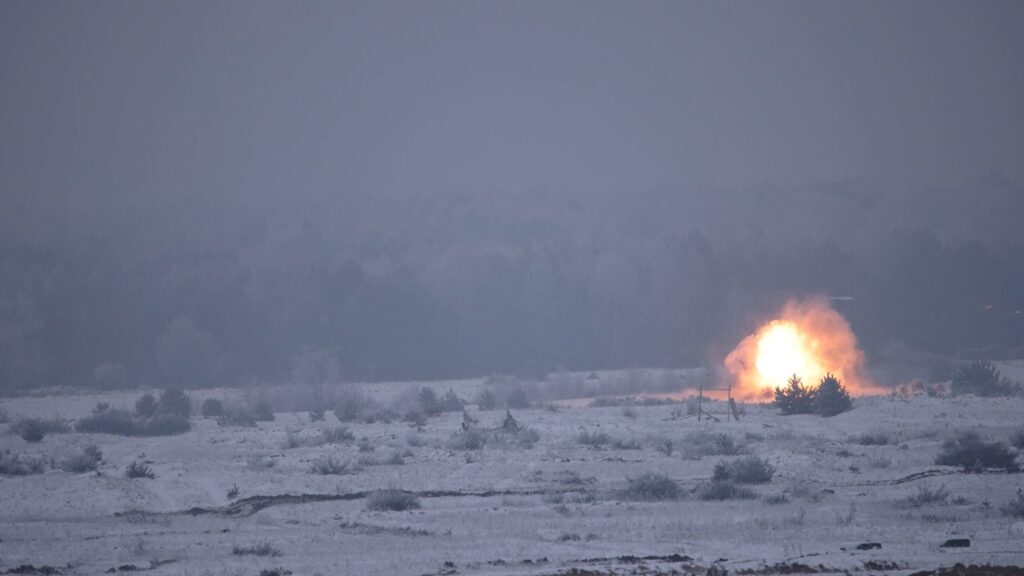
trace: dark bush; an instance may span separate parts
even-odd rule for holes
[[[369,401],[366,397],[360,390],[352,388],[342,389],[340,393],[334,410],[335,416],[340,422],[351,422],[357,420],[362,417],[369,407]]]
[[[752,499],[757,498],[756,492],[747,488],[735,485],[732,481],[724,480],[715,480],[702,484],[697,489],[697,495],[701,500],[710,501],[717,501],[737,499]]]
[[[203,417],[209,418],[213,417],[214,418],[222,416],[224,413],[224,407],[222,402],[218,399],[212,398],[208,398],[202,402],[200,412]]]
[[[745,484],[769,483],[774,475],[775,469],[765,459],[753,456],[749,456],[727,462],[720,462],[714,467],[713,480],[718,481],[730,481]]]
[[[60,467],[64,472],[81,473],[95,471],[102,460],[102,454],[98,447],[94,445],[90,445],[78,453],[72,455],[62,461]]]
[[[667,476],[651,472],[647,472],[639,477],[627,479],[627,487],[619,493],[622,499],[641,501],[654,501],[673,500],[679,498],[681,491],[679,485],[673,480]]]
[[[452,389],[449,389],[439,402],[439,412],[458,412],[463,410],[465,403],[456,394]]]
[[[313,462],[310,467],[309,472],[313,474],[324,475],[341,475],[351,473],[355,471],[347,460],[343,462],[336,459],[332,456],[326,456]]]
[[[775,388],[774,395],[775,400],[774,403],[780,410],[784,414],[806,414],[813,413],[815,409],[817,399],[815,390],[808,388],[803,385],[800,377],[795,374],[788,379],[786,388]]]
[[[12,431],[15,431],[24,441],[33,443],[42,441],[45,435],[45,432],[40,420],[36,418],[21,420],[16,426],[12,426]]]
[[[1013,518],[1024,519],[1024,489],[1018,488],[1015,499],[1007,503],[1007,505],[1002,508],[1004,514]]]
[[[436,394],[431,387],[421,387],[417,395],[417,401],[423,413],[428,416],[435,416],[441,412],[441,408]]]
[[[276,557],[281,555],[281,552],[277,549],[269,542],[262,542],[251,546],[243,546],[235,545],[232,550],[232,555],[241,556],[250,555],[264,557]]]
[[[990,362],[977,361],[962,366],[955,371],[952,378],[952,390],[953,395],[970,394],[978,396],[1002,396],[1011,395],[1017,392],[1016,387],[1009,381],[1001,377],[999,370]]]
[[[862,446],[884,446],[889,444],[891,439],[889,435],[883,432],[870,432],[851,437],[851,441]]]
[[[79,420],[75,427],[78,432],[89,433],[101,433],[128,436],[134,436],[139,435],[139,426],[133,416],[125,410],[114,408],[109,408],[101,412],[92,414]]]
[[[367,502],[367,509],[375,511],[402,511],[421,508],[418,497],[414,494],[395,489],[386,489],[375,492],[368,497]]]
[[[142,462],[136,461],[132,461],[127,467],[125,473],[126,477],[134,479],[139,478],[143,478],[152,479],[156,477],[149,466]]]
[[[39,442],[48,434],[57,434],[70,432],[71,428],[68,423],[60,419],[56,418],[46,420],[39,418],[21,418],[10,426],[10,431],[22,437],[22,439],[28,442]]]
[[[191,400],[180,388],[168,388],[163,390],[157,403],[156,414],[175,414],[187,419],[191,416]]]
[[[246,406],[238,405],[230,405],[224,410],[224,414],[217,419],[218,425],[223,426],[229,426],[252,427],[256,425],[256,421],[255,416],[252,410]]]
[[[968,431],[944,442],[935,462],[940,465],[958,466],[969,472],[979,472],[989,468],[998,469],[1003,469],[1009,472],[1015,472],[1019,470],[1014,454],[1004,443],[996,441],[986,441],[976,432]]]
[[[513,409],[528,409],[531,404],[524,389],[520,387],[518,387],[511,392],[506,400],[506,407]]]
[[[833,416],[852,409],[852,400],[848,392],[838,379],[829,373],[822,380],[816,392],[816,400],[815,405],[816,411],[819,415],[827,417]]]
[[[157,401],[152,395],[147,393],[140,397],[135,404],[135,414],[140,417],[146,418],[151,417],[157,413]]]
[[[255,420],[259,422],[275,421],[275,416],[272,408],[268,401],[262,400],[256,403],[253,407],[253,411],[252,412]]]
[[[1024,450],[1024,428],[1019,428],[1011,435],[1010,440],[1011,445],[1020,450]]]
[[[456,450],[478,450],[483,449],[489,439],[488,435],[485,431],[474,428],[470,428],[465,430],[461,430],[453,434],[447,445],[449,449]]]
[[[605,445],[610,443],[611,439],[609,435],[603,432],[590,432],[583,430],[576,438],[577,442],[583,445],[595,447]]]
[[[163,413],[157,415],[150,419],[141,422],[139,428],[139,435],[144,436],[165,436],[181,434],[190,430],[191,425],[187,417],[177,413]]]
[[[483,411],[488,411],[496,409],[497,405],[497,400],[495,396],[489,388],[485,388],[480,394],[477,400],[478,408]]]
[[[45,469],[45,463],[41,458],[29,459],[23,459],[17,454],[12,454],[8,449],[0,453],[0,476],[22,476],[42,473]]]
[[[327,429],[323,431],[323,438],[325,442],[333,444],[350,442],[354,440],[354,435],[345,425],[340,427]]]

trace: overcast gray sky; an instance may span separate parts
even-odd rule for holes
[[[997,174],[1018,182],[1024,180],[1024,10],[1023,2],[346,2],[46,2],[5,0],[0,5],[0,184],[6,198],[106,195],[177,198],[214,192],[278,194],[292,190],[432,193],[443,190],[500,191],[536,188],[623,193],[662,187],[704,185],[735,187],[841,180],[949,185]]]

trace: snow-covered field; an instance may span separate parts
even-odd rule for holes
[[[740,422],[700,422],[681,404],[624,408],[569,406],[512,411],[518,422],[540,434],[532,449],[511,443],[474,450],[452,449],[448,442],[464,421],[461,413],[442,414],[419,428],[406,422],[346,424],[356,438],[331,445],[314,442],[321,430],[342,426],[329,411],[323,422],[311,422],[308,413],[282,413],[254,428],[221,427],[212,419],[193,417],[193,430],[180,436],[141,438],[76,433],[47,435],[41,443],[27,443],[0,424],[0,450],[58,461],[92,443],[104,453],[98,472],[76,474],[53,469],[33,476],[0,477],[0,573],[25,565],[54,567],[66,574],[97,574],[130,566],[156,574],[255,575],[279,567],[281,574],[602,574],[705,573],[712,564],[734,573],[793,562],[835,571],[905,573],[961,563],[1024,566],[1024,521],[1001,512],[1024,482],[1015,474],[966,474],[933,463],[942,441],[960,431],[973,430],[1004,441],[1024,423],[1024,399],[857,398],[854,410],[835,417],[781,416],[770,406],[746,405]],[[703,455],[693,447],[701,434],[728,434],[746,453],[766,458],[777,469],[770,483],[751,486],[758,499],[703,501],[692,490],[711,477],[715,463],[741,456]],[[139,392],[5,399],[0,404],[10,416],[82,418],[100,400],[130,408]],[[650,471],[665,474],[683,486],[683,497],[668,501],[630,501],[619,495],[629,479]],[[369,511],[366,494],[387,487],[419,493],[419,510]],[[344,475],[310,474],[311,464],[326,456],[362,465]],[[945,501],[914,507],[906,501],[924,487],[948,491]],[[133,459],[150,463],[155,479],[126,479],[124,469]],[[468,409],[485,429],[501,425],[505,411],[481,411]],[[582,432],[603,432],[620,445],[586,446],[576,438]],[[232,549],[269,543],[278,556],[236,555]],[[864,446],[853,438],[866,433],[884,433],[888,444]],[[240,395],[234,390],[194,392],[193,399]],[[951,538],[970,538],[969,548],[940,548]],[[463,382],[455,390],[468,399],[480,382]],[[282,495],[310,495],[305,501],[267,498]],[[857,550],[864,543],[879,543],[881,548]],[[385,385],[374,393],[395,393]]]

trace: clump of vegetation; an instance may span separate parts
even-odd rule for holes
[[[804,386],[800,377],[794,373],[787,381],[787,386],[782,388],[774,388],[775,399],[774,403],[784,415],[799,414],[816,414],[828,417],[850,410],[852,406],[852,400],[848,392],[838,379],[831,374],[826,374],[817,387]]]
[[[230,487],[226,493],[226,497],[231,500],[237,499],[240,494],[240,490],[237,484],[233,484],[231,488]]]
[[[458,412],[464,410],[465,402],[461,400],[453,390],[449,389],[439,402],[439,408],[440,412]]]
[[[578,443],[585,446],[598,447],[611,443],[611,439],[609,435],[601,431],[595,432],[589,432],[585,430],[576,435],[576,439]]]
[[[866,446],[884,446],[889,444],[891,439],[889,435],[883,432],[870,432],[851,437],[850,441],[859,445]]]
[[[314,461],[310,467],[309,472],[313,474],[324,475],[344,475],[355,471],[348,460],[343,462],[331,456],[326,456]]]
[[[325,410],[319,406],[309,410],[309,414],[311,422],[319,422],[324,420],[325,416]]]
[[[1006,396],[1016,394],[1019,390],[1019,386],[1007,379],[1002,377],[998,369],[990,362],[977,361],[962,366],[955,371],[952,377],[952,386],[951,391],[953,395],[972,394],[978,396]]]
[[[664,475],[652,472],[647,472],[637,478],[627,478],[627,487],[620,491],[619,495],[623,499],[641,501],[653,501],[674,500],[679,498],[681,494],[681,489],[675,481]]]
[[[720,462],[714,467],[713,481],[729,481],[742,484],[758,484],[770,482],[776,470],[765,459],[753,456],[749,456],[727,462]]]
[[[200,412],[203,417],[210,418],[216,418],[224,415],[224,406],[221,400],[213,398],[207,398],[201,405]]]
[[[354,388],[344,388],[338,395],[334,410],[335,416],[340,422],[352,422],[358,420],[368,411],[371,406],[370,401],[361,390]]]
[[[323,434],[323,439],[325,443],[336,444],[350,442],[354,440],[354,436],[347,426],[342,426],[340,427],[324,429]]]
[[[750,489],[742,486],[737,486],[734,482],[727,480],[714,480],[701,484],[696,491],[699,498],[705,501],[718,501],[738,499],[753,499],[757,498],[757,493]]]
[[[495,410],[497,406],[497,400],[492,391],[488,388],[484,388],[479,395],[477,399],[477,405],[480,410],[485,411]]]
[[[618,439],[614,439],[611,443],[611,447],[618,450],[641,450],[642,448],[641,444],[637,440],[633,439],[624,440]]]
[[[273,557],[277,557],[283,554],[269,542],[261,542],[250,546],[245,546],[235,545],[232,550],[232,554],[238,556],[248,556]]]
[[[403,511],[420,508],[419,498],[414,494],[400,490],[394,489],[387,489],[374,492],[367,498],[367,509],[374,511]]]
[[[941,465],[957,466],[969,472],[978,472],[988,469],[1002,469],[1008,472],[1017,472],[1019,468],[1015,455],[1006,444],[998,441],[988,441],[982,438],[976,431],[966,431],[944,442],[934,463]]]
[[[276,467],[277,461],[271,457],[258,455],[247,457],[246,464],[246,468],[252,470],[266,470]]]
[[[852,409],[852,400],[847,390],[836,377],[829,373],[822,380],[818,388],[816,395],[816,413],[822,416],[827,417],[834,416]]]
[[[1024,427],[1018,429],[1010,436],[1010,442],[1013,446],[1019,450],[1024,450]]]
[[[787,387],[774,389],[774,403],[784,415],[797,414],[808,414],[813,413],[816,403],[816,390],[803,385],[802,380],[798,375],[794,374],[787,381]]]
[[[257,422],[263,422],[274,421],[275,417],[273,409],[269,402],[261,400],[254,405],[252,411],[254,418]]]
[[[24,459],[18,454],[11,453],[8,449],[0,453],[0,476],[21,476],[39,474],[45,471],[45,462],[40,458]]]
[[[486,431],[473,428],[461,430],[453,434],[447,443],[448,449],[465,451],[468,450],[482,450],[487,443],[489,437]]]
[[[506,399],[505,404],[508,409],[527,409],[532,405],[524,389],[520,387],[518,387],[512,391]]]
[[[674,449],[674,445],[672,440],[667,438],[662,438],[657,441],[654,448],[658,452],[666,456],[671,456]]]
[[[1006,515],[1015,518],[1024,518],[1024,489],[1018,488],[1017,493],[1015,498],[1009,502],[1002,508],[1002,512]]]
[[[40,442],[48,434],[69,433],[71,429],[67,422],[56,418],[47,420],[39,418],[22,418],[10,426],[10,431],[18,435],[27,442]]]
[[[78,432],[93,433],[102,433],[126,436],[161,436],[181,434],[190,430],[189,414],[191,413],[191,401],[180,389],[166,389],[158,401],[150,394],[143,395],[136,402],[134,415],[123,409],[110,407],[106,404],[98,404],[91,414],[77,422],[75,428]]]
[[[254,412],[249,407],[242,405],[230,405],[224,409],[223,414],[217,418],[218,425],[223,426],[252,427],[256,426],[256,418]]]
[[[901,502],[902,506],[912,508],[918,508],[929,505],[938,504],[945,504],[949,496],[949,494],[944,485],[935,488],[925,485],[918,485],[915,494],[911,495]]]
[[[60,467],[63,471],[73,473],[81,473],[95,471],[102,460],[102,451],[95,445],[89,445],[81,451],[70,456],[62,461]]]
[[[705,456],[718,455],[732,456],[742,454],[744,449],[731,435],[724,433],[712,433],[700,431],[688,435],[683,449],[685,457],[693,459],[699,459]]]
[[[127,478],[135,479],[142,478],[153,479],[155,476],[151,468],[143,462],[133,460],[127,467],[125,474]]]

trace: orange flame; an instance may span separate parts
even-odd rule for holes
[[[801,377],[805,385],[817,385],[828,372],[838,377],[851,394],[859,395],[884,393],[882,389],[863,376],[864,355],[858,347],[856,337],[845,318],[830,307],[827,299],[822,297],[804,301],[789,300],[777,318],[763,325],[753,334],[745,338],[725,359],[725,367],[735,380],[734,395],[740,399],[755,400],[771,400],[773,388],[785,386],[788,378],[794,374]]]

